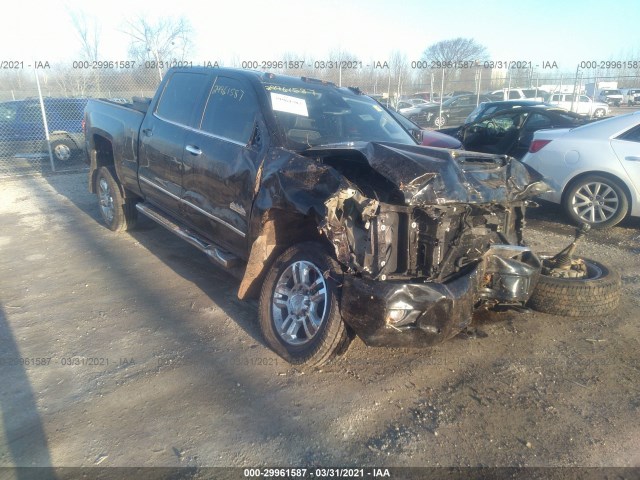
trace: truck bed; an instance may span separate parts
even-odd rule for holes
[[[87,148],[90,152],[95,141],[92,137],[102,137],[110,139],[112,154],[115,160],[114,165],[124,186],[135,193],[139,193],[139,189],[137,177],[138,143],[140,127],[144,119],[149,103],[142,100],[134,99],[133,103],[122,103],[104,99],[91,99],[87,104],[85,111],[85,127]],[[98,158],[90,160],[99,164]]]

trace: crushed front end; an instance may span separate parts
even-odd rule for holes
[[[529,198],[548,188],[534,171],[508,157],[477,154],[419,147],[369,144],[359,149],[324,149],[322,160],[345,174],[354,187],[340,190],[325,201],[326,217],[320,228],[333,245],[338,260],[346,270],[342,287],[341,310],[344,321],[369,345],[404,346],[419,346],[436,344],[455,335],[470,323],[475,309],[482,305],[524,305],[535,287],[541,267],[540,261],[523,243],[524,214]],[[379,177],[377,189],[370,175],[365,187],[353,164],[363,158]]]

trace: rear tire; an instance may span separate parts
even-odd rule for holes
[[[593,117],[596,118],[600,118],[604,117],[605,113],[605,110],[601,109],[596,109],[594,113],[593,112]]]
[[[289,363],[306,367],[315,367],[325,364],[338,354],[344,353],[349,345],[350,339],[339,309],[341,271],[338,264],[322,244],[317,242],[303,242],[290,247],[272,265],[265,278],[259,302],[259,321],[262,332],[268,346]]]
[[[137,210],[134,202],[130,200],[126,201],[121,192],[120,187],[115,179],[116,175],[113,167],[100,167],[96,179],[96,184],[95,189],[99,204],[100,212],[107,227],[114,232],[118,232],[134,228],[137,221]]]
[[[51,150],[55,160],[59,163],[63,164],[67,164],[69,163],[78,156],[77,147],[75,143],[70,140],[66,139],[60,139],[52,142],[51,145]]]
[[[597,175],[588,175],[571,182],[566,190],[562,200],[564,210],[574,223],[578,225],[584,222],[589,223],[592,228],[608,228],[621,222],[627,214],[629,208],[627,196],[618,182],[608,177]]]

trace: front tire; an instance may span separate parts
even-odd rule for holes
[[[572,182],[567,189],[562,201],[564,210],[575,224],[588,223],[594,228],[607,228],[615,225],[624,219],[628,211],[628,198],[619,183],[610,178],[598,175],[589,175]]]
[[[135,203],[131,201],[126,202],[121,193],[120,187],[115,179],[116,177],[113,167],[101,167],[98,171],[95,190],[98,197],[100,212],[107,227],[111,230],[117,232],[131,229],[135,226],[137,219],[137,211],[135,207]]]
[[[279,355],[291,364],[309,367],[319,366],[328,362],[336,355],[345,351],[350,339],[339,309],[341,271],[338,264],[321,243],[315,242],[303,242],[290,247],[274,262],[266,276],[262,289],[259,305],[259,320],[261,329],[267,344]]]
[[[605,315],[610,313],[618,306],[621,293],[621,279],[619,274],[601,263],[587,258],[582,258],[586,267],[587,273],[586,278],[562,278],[549,276],[541,274],[528,304],[533,309],[545,313],[570,317],[585,317]],[[547,261],[552,255],[540,254],[543,262]]]
[[[593,115],[593,117],[598,119],[604,117],[605,113],[606,112],[602,109],[596,109]]]

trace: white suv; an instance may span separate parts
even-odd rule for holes
[[[621,91],[623,96],[623,102],[629,106],[633,106],[639,104],[640,104],[640,88],[631,88],[627,89],[624,89]]]
[[[492,91],[488,95],[499,101],[514,100],[522,100],[545,101],[548,93],[540,89],[532,88],[504,88],[504,89]]]
[[[609,114],[609,107],[606,103],[594,101],[586,95],[578,95],[562,93],[553,93],[548,102],[549,103],[579,114],[588,116],[594,118],[600,118]]]

